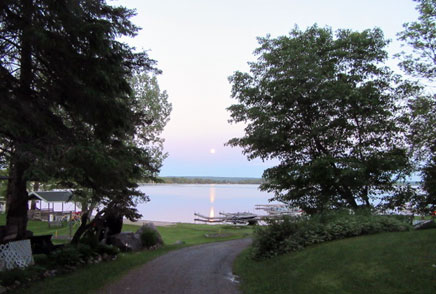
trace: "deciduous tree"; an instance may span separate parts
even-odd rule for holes
[[[423,188],[425,192],[423,195],[415,195],[412,200],[421,211],[426,212],[436,210],[436,189],[435,185],[436,179],[435,167],[436,157],[436,102],[432,87],[433,80],[436,76],[436,0],[415,0],[417,3],[417,8],[419,16],[417,21],[404,24],[404,30],[398,34],[400,40],[407,44],[411,52],[407,53],[403,52],[397,55],[402,59],[400,64],[401,68],[408,74],[416,78],[426,86],[426,94],[417,96],[410,100],[410,111],[409,134],[410,144],[423,179]]]
[[[232,85],[232,96],[239,102],[229,108],[232,122],[246,122],[244,137],[231,139],[229,145],[242,147],[248,158],[279,159],[279,165],[266,170],[263,175],[266,182],[260,188],[275,193],[273,199],[299,206],[311,214],[327,208],[347,207],[356,209],[362,206],[371,208],[378,193],[394,193],[396,189],[394,183],[409,172],[410,166],[403,141],[403,131],[395,118],[400,107],[399,101],[407,96],[411,88],[401,83],[399,77],[383,64],[387,57],[385,49],[387,43],[380,29],[362,31],[338,30],[335,34],[328,28],[320,28],[315,25],[303,31],[295,27],[288,36],[258,38],[260,47],[256,49],[257,61],[249,63],[250,73],[237,72],[229,78]]]

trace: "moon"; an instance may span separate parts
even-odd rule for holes
[[[211,148],[209,152],[211,154],[215,154],[216,152],[217,151],[213,148]]]

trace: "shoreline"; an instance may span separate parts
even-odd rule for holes
[[[148,223],[152,223],[154,226],[158,227],[158,226],[162,227],[171,226],[178,224],[179,222],[158,221],[142,220],[138,220],[134,222],[131,221],[127,219],[123,219],[123,223],[125,224],[141,226]]]

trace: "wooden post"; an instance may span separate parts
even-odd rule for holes
[[[72,213],[70,210],[70,214],[69,227],[69,237],[72,238],[72,223],[73,225],[72,218]]]

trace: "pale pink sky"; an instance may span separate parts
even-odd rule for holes
[[[154,1],[132,0],[108,1],[113,5],[121,5],[137,9],[138,14],[132,21],[143,29],[137,37],[128,42],[140,50],[150,50],[149,55],[158,61],[158,67],[164,71],[159,78],[160,87],[168,92],[170,101],[173,105],[171,119],[163,135],[166,140],[165,149],[170,154],[161,171],[162,176],[215,176],[260,177],[264,169],[275,163],[263,163],[259,160],[248,162],[239,148],[223,147],[224,143],[233,137],[243,135],[243,125],[228,125],[229,114],[225,109],[234,102],[230,97],[230,86],[227,79],[235,70],[248,71],[247,62],[255,60],[252,53],[257,46],[256,37],[270,34],[274,37],[288,33],[296,24],[303,29],[317,22],[319,26],[328,25],[334,29],[347,28],[358,30],[379,27],[384,31],[386,37],[393,40],[390,52],[395,53],[401,50],[395,36],[402,28],[402,23],[416,19],[415,3],[411,0],[225,0],[164,0]],[[215,154],[209,153],[212,148],[216,150]]]

